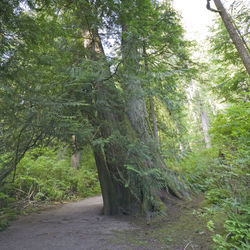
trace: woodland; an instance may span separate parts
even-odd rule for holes
[[[164,216],[164,207],[170,197],[183,200],[190,199],[200,194],[204,195],[203,208],[195,212],[207,219],[207,225],[216,249],[249,249],[250,198],[249,193],[249,80],[250,68],[249,43],[249,8],[244,0],[233,1],[224,8],[222,0],[204,0],[204,9],[218,13],[205,44],[185,39],[180,14],[174,9],[172,1],[132,0],[0,0],[0,230],[4,230],[10,221],[27,209],[42,204],[82,198],[102,194],[104,215],[115,215],[120,214],[144,216],[147,221],[158,216]],[[216,222],[211,215],[220,214],[223,219],[223,230],[218,233],[215,227]]]

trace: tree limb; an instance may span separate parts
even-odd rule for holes
[[[207,3],[206,8],[211,11],[214,12],[220,13],[220,11],[218,10],[214,10],[216,9],[211,8],[210,3],[211,0],[207,0]]]

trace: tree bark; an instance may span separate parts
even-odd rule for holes
[[[176,129],[177,134],[179,138],[179,148],[182,153],[183,151],[184,153],[185,149],[180,137],[181,134],[180,133],[178,122],[174,119],[174,121]]]
[[[117,200],[113,183],[112,179],[111,174],[106,163],[105,157],[100,146],[93,147],[94,151],[94,155],[97,168],[98,176],[101,188],[103,201],[104,206],[103,207],[103,214],[106,215],[114,215],[118,213],[118,209]]]
[[[160,154],[159,149],[156,144],[152,143],[155,141],[150,126],[148,113],[146,105],[145,96],[146,96],[141,85],[139,72],[140,72],[139,57],[139,47],[138,49],[135,37],[135,42],[131,37],[127,37],[127,33],[129,33],[129,28],[126,24],[122,24],[122,31],[123,32],[122,39],[122,52],[124,68],[124,77],[125,79],[124,88],[127,94],[126,107],[127,114],[130,121],[130,123],[136,134],[137,138],[139,138],[142,144],[149,148],[150,154],[145,161],[144,159],[144,165],[142,171],[146,171],[152,169],[161,169],[167,172],[169,172]],[[153,206],[152,200],[148,200],[144,195],[144,190],[141,190],[141,196],[142,206],[144,211],[150,211]],[[176,197],[180,198],[184,196],[184,194],[169,183],[167,189],[170,194]],[[159,190],[152,186],[151,189],[151,194],[155,199],[159,198],[159,193],[160,191],[166,195],[168,194],[165,189]]]
[[[119,132],[121,128],[119,125],[122,122],[123,116],[118,114],[122,112],[121,107],[117,100],[113,100],[115,96],[119,96],[118,91],[112,81],[99,81],[93,82],[93,86],[95,94],[93,97],[93,102],[95,105],[96,111],[93,126],[97,122],[99,126],[99,138],[107,139],[109,140],[102,145],[93,146],[96,164],[103,197],[104,205],[103,211],[105,215],[115,215],[121,213],[129,213],[135,208],[135,200],[132,196],[129,189],[125,187],[125,184],[122,179],[126,174],[125,172],[124,161],[121,154],[119,145],[111,140],[109,141],[115,131]],[[110,74],[110,68],[105,66],[106,58],[99,34],[97,28],[88,20],[88,26],[83,30],[84,46],[88,51],[92,51],[87,56],[87,58],[93,61],[100,62],[101,67],[105,67],[102,69],[97,69],[97,71],[102,70],[102,77],[107,79]],[[89,14],[93,14],[89,8],[89,12],[85,19],[89,19]],[[106,73],[108,77],[104,77]]]
[[[95,114],[98,121],[99,128],[99,136],[105,140],[104,144],[99,148],[94,147],[95,157],[104,203],[104,214],[111,215],[118,213],[132,213],[143,207],[144,211],[149,211],[152,207],[151,197],[146,198],[143,188],[141,188],[142,183],[136,183],[133,187],[136,191],[132,190],[129,185],[126,189],[125,184],[129,181],[126,163],[130,162],[126,146],[120,145],[121,142],[111,139],[115,132],[124,133],[130,137],[129,139],[138,139],[152,151],[149,157],[139,156],[138,162],[146,169],[151,169],[157,166],[163,167],[164,164],[156,147],[152,147],[153,138],[150,128],[144,93],[140,81],[138,81],[138,64],[134,64],[137,57],[137,47],[133,44],[127,44],[128,40],[122,40],[123,59],[123,63],[125,74],[124,83],[127,96],[126,103],[126,112],[131,124],[127,124],[123,113],[120,118],[117,114],[123,112],[123,110],[117,110],[118,103],[110,102],[114,96],[119,96],[118,90],[112,81],[105,81],[99,80],[93,82],[94,96],[93,101],[95,104],[96,110]],[[105,54],[101,42],[96,25],[91,25],[91,21],[96,15],[90,11],[94,10],[90,8],[88,14],[84,19],[88,19],[90,15],[94,15],[87,21],[88,27],[84,29],[83,34],[86,38],[84,44],[86,51],[91,51],[87,58],[93,61],[100,62],[100,67],[105,67]],[[108,64],[106,68],[102,70],[102,78],[106,71],[108,76],[110,74]],[[175,192],[173,186],[173,190],[169,188],[177,197],[178,191]],[[122,129],[121,124],[126,128],[124,132]],[[95,71],[98,75],[99,68]],[[134,178],[138,181],[139,176]]]
[[[231,19],[223,5],[220,0],[214,0],[214,2],[224,23],[225,26],[235,46],[244,65],[249,75],[250,75],[250,56],[245,46],[243,41],[237,31],[233,24]]]
[[[144,95],[142,87],[137,83],[128,80],[126,89],[128,96],[127,103],[126,101],[127,114],[129,118],[131,124],[134,130],[142,141],[147,144],[151,138],[149,124],[149,119],[147,111],[146,104],[145,100],[143,96]]]
[[[203,104],[200,97],[200,94],[197,95],[199,95],[198,98],[199,107],[201,123],[203,131],[205,144],[206,144],[206,148],[210,148],[211,147],[210,136],[208,132],[209,130],[209,122],[207,114],[203,106]]]
[[[72,146],[73,152],[71,158],[71,167],[75,169],[77,169],[79,167],[81,159],[81,152],[77,147],[76,140],[76,136],[74,135],[72,135]]]
[[[150,106],[151,114],[153,125],[153,133],[156,144],[159,149],[160,147],[159,140],[158,131],[157,122],[157,118],[155,113],[155,109],[153,97],[151,96],[149,96],[149,100]]]
[[[71,167],[75,169],[79,169],[78,168],[80,164],[81,158],[81,152],[80,150],[75,152],[74,152],[71,157]]]

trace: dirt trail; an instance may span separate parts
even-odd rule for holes
[[[114,235],[114,231],[134,230],[135,228],[124,218],[107,217],[101,215],[102,203],[102,197],[93,197],[81,201],[63,205],[62,207],[52,209],[36,214],[26,216],[22,216],[16,221],[11,223],[11,224],[5,231],[0,233],[0,250],[79,250],[108,250],[127,249],[126,247],[119,244],[112,244],[110,241]]]
[[[110,217],[101,215],[102,201],[102,197],[93,197],[77,202],[62,205],[61,207],[26,216],[22,216],[16,221],[12,222],[10,226],[4,232],[0,232],[0,250],[126,250],[156,250],[160,249],[179,250],[211,250],[211,238],[206,226],[205,221],[193,214],[193,209],[198,208],[203,199],[202,197],[197,197],[189,201],[167,201],[167,216],[161,217],[153,221],[148,226],[143,219],[128,216]]]

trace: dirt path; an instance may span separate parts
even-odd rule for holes
[[[10,226],[4,232],[0,232],[0,250],[126,250],[156,250],[160,249],[179,250],[207,250],[212,249],[210,234],[207,229],[206,224],[203,220],[193,214],[193,210],[198,207],[202,200],[202,197],[197,197],[191,201],[169,201],[167,205],[167,216],[162,217],[155,220],[149,225],[145,224],[145,220],[133,218],[127,216],[113,217],[101,216],[102,202],[102,197],[92,197],[84,200],[63,205],[59,208],[55,208],[36,214],[26,216],[22,216],[16,221],[12,222]]]
[[[102,203],[102,197],[93,197],[81,201],[63,205],[62,207],[52,209],[36,214],[26,216],[22,216],[16,221],[11,223],[11,224],[5,231],[0,233],[0,249],[3,250],[76,250],[102,250],[106,249],[109,250],[126,249],[125,247],[117,243],[113,245],[108,239],[112,240],[113,235],[113,231],[135,230],[135,228],[127,221],[123,218],[107,217],[101,215]]]

